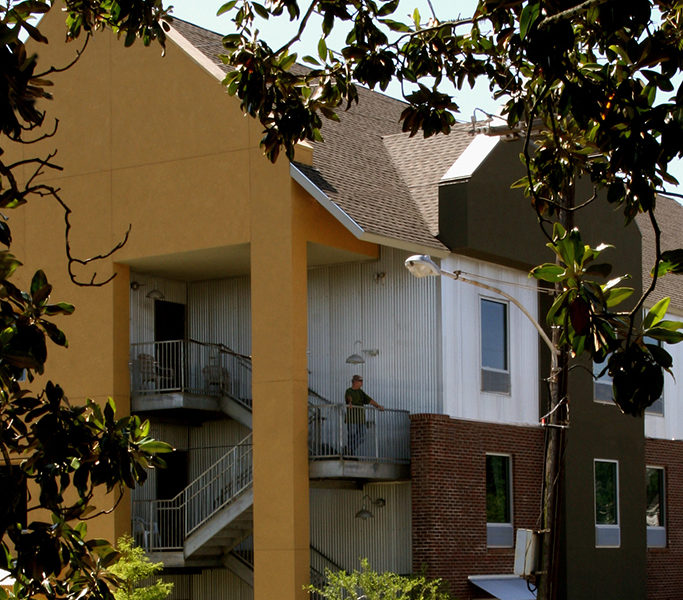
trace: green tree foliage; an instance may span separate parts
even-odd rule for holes
[[[22,291],[10,280],[21,263],[8,251],[13,238],[4,213],[0,225],[0,320],[0,478],[4,485],[0,500],[0,567],[10,572],[15,581],[13,597],[59,599],[88,597],[111,599],[112,576],[107,571],[118,555],[107,541],[88,537],[87,521],[113,508],[122,499],[124,490],[144,482],[149,467],[163,464],[156,454],[170,450],[170,446],[149,437],[149,424],[135,416],[116,418],[113,400],[102,407],[90,400],[80,407],[70,404],[60,386],[50,381],[41,386],[34,376],[44,374],[49,342],[66,347],[66,336],[53,321],[53,317],[72,314],[74,307],[68,303],[51,301],[52,288],[42,270],[35,272],[28,291]],[[0,211],[16,208],[35,198],[52,198],[65,210],[66,249],[72,281],[87,285],[103,285],[106,281],[77,282],[73,267],[93,261],[72,256],[69,245],[70,211],[58,190],[40,180],[45,171],[59,169],[53,155],[31,157],[26,145],[22,159],[13,162],[6,157],[9,144],[27,144],[53,135],[56,124],[45,125],[46,116],[37,101],[49,99],[50,75],[74,65],[38,67],[38,58],[26,44],[40,46],[49,42],[33,19],[63,5],[49,1],[30,0],[0,4]],[[144,44],[165,40],[163,21],[166,15],[159,0],[105,1],[65,0],[66,39],[86,39],[97,30],[109,28],[121,36],[127,46],[140,38]],[[0,598],[7,598],[7,592],[0,588]],[[110,492],[103,506],[104,492]],[[98,506],[93,502],[98,491]]]
[[[52,321],[52,316],[72,314],[74,307],[65,302],[50,303],[52,287],[42,271],[35,272],[28,292],[20,291],[9,279],[20,263],[7,252],[0,254],[0,451],[2,458],[0,468],[9,482],[0,496],[0,566],[10,572],[16,581],[13,594],[17,597],[73,598],[84,595],[100,598],[111,598],[106,570],[118,555],[105,540],[88,538],[86,522],[120,501],[125,487],[132,487],[145,481],[148,467],[162,465],[156,453],[170,451],[170,446],[149,437],[149,424],[132,415],[117,419],[112,399],[103,407],[89,400],[82,406],[70,405],[60,386],[49,381],[36,393],[35,375],[44,373],[48,339],[60,346],[67,346],[66,336]],[[94,504],[97,489],[112,493],[108,507]],[[0,589],[0,598],[7,594]]]
[[[555,287],[555,299],[546,321],[553,327],[548,412],[541,422],[550,426],[546,438],[539,600],[556,597],[558,574],[556,556],[558,540],[557,498],[563,452],[570,356],[603,363],[612,377],[615,403],[626,413],[638,416],[660,395],[664,371],[671,369],[671,354],[654,342],[677,343],[682,339],[681,324],[663,319],[669,300],[656,304],[642,320],[643,309],[660,276],[683,272],[683,248],[661,248],[661,234],[654,209],[664,185],[678,183],[668,169],[672,160],[683,155],[683,4],[678,0],[479,0],[473,14],[455,18],[458,2],[446,3],[448,14],[432,13],[427,20],[415,9],[407,19],[398,14],[400,0],[269,0],[229,0],[218,11],[231,15],[236,31],[224,37],[224,62],[231,67],[223,81],[229,93],[238,97],[243,111],[263,124],[262,149],[274,161],[283,149],[290,159],[299,140],[321,141],[324,132],[323,118],[339,119],[338,113],[358,101],[357,84],[386,89],[390,81],[398,80],[407,104],[401,116],[403,130],[411,135],[447,134],[455,122],[458,95],[464,87],[485,79],[493,96],[503,102],[503,127],[481,126],[523,139],[524,178],[511,184],[524,190],[556,261],[535,268],[531,275]],[[656,243],[651,285],[625,309],[619,306],[630,294],[619,277],[605,283],[612,265],[595,262],[605,248],[585,245],[573,222],[576,211],[594,202],[609,202],[627,225],[640,213],[648,214]],[[297,33],[280,48],[274,49],[258,36],[258,19],[288,19],[297,23]],[[316,14],[321,20],[317,56],[300,57],[307,68],[292,68],[299,58],[292,49]],[[343,47],[335,52],[326,44],[330,32],[341,25],[347,33]],[[591,184],[588,197],[577,197],[578,179]]]
[[[654,212],[657,194],[665,183],[675,183],[668,164],[683,151],[683,84],[673,84],[683,67],[683,6],[677,0],[635,0],[626,6],[617,0],[589,0],[581,3],[532,0],[480,0],[473,14],[461,19],[433,13],[427,21],[416,9],[408,20],[398,18],[399,0],[310,0],[304,9],[297,0],[270,0],[262,4],[249,0],[229,0],[218,12],[231,14],[236,31],[224,37],[224,61],[233,68],[223,80],[229,92],[239,98],[244,112],[260,120],[264,128],[262,147],[273,161],[283,148],[290,158],[299,139],[322,140],[323,117],[338,119],[338,111],[358,101],[357,84],[384,89],[393,78],[401,83],[407,105],[401,116],[404,131],[427,136],[451,131],[459,91],[483,77],[495,97],[501,100],[508,130],[525,140],[522,158],[527,175],[515,185],[524,189],[554,252],[558,255],[558,268],[535,270],[537,278],[556,284],[560,297],[548,322],[564,328],[558,345],[575,355],[585,354],[598,363],[611,356],[607,366],[616,383],[619,407],[639,416],[656,395],[662,372],[670,366],[669,352],[643,344],[644,330],[638,326],[643,305],[660,275],[681,271],[681,249],[660,249],[660,233]],[[584,247],[579,231],[572,227],[573,214],[586,204],[600,201],[619,207],[627,224],[639,213],[649,213],[657,244],[652,286],[626,310],[615,312],[616,299],[625,299],[623,290],[599,293],[599,275],[591,268],[577,279],[572,247]],[[298,23],[298,33],[279,49],[273,49],[257,35],[257,18],[288,18]],[[322,18],[318,55],[301,57],[309,69],[291,69],[299,57],[291,49],[315,13]],[[669,343],[681,340],[680,326],[668,322],[649,337]],[[341,25],[348,31],[344,46],[337,52],[326,46],[329,33]],[[575,198],[575,182],[580,178],[593,184],[590,197]],[[648,389],[626,387],[642,375]],[[554,228],[555,221],[563,224],[564,235]],[[453,3],[450,15],[460,9]]]
[[[114,593],[115,600],[164,600],[172,592],[173,584],[158,579],[150,585],[139,585],[163,570],[163,563],[154,563],[150,561],[142,548],[136,546],[132,537],[127,535],[118,539],[117,546],[120,556],[117,562],[108,570],[118,578],[118,586]]]
[[[309,594],[314,594],[327,600],[449,600],[450,596],[444,590],[440,579],[428,579],[422,576],[402,576],[392,572],[379,573],[371,569],[367,559],[361,559],[361,571],[355,570],[349,574],[344,571],[325,571],[326,583],[321,589],[314,586],[308,586]]]

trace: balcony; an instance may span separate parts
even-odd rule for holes
[[[309,475],[311,479],[350,479],[382,481],[392,481],[410,479],[410,421],[408,411],[386,409],[380,410],[370,407],[349,407],[339,404],[309,405]]]
[[[251,366],[250,357],[239,354],[220,344],[205,343],[193,340],[171,340],[173,341],[135,343],[131,345],[130,358],[131,384],[131,408],[133,412],[177,411],[181,410],[223,412],[251,427]]]

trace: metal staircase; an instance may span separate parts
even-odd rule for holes
[[[172,499],[133,500],[133,534],[138,544],[169,568],[227,567],[248,583],[253,579],[253,568],[234,551],[253,533],[253,495],[252,436],[251,432]],[[219,412],[252,429],[252,379],[251,358],[233,351],[223,344],[210,344],[192,340],[133,344],[131,348],[131,395],[135,412],[173,411],[176,417],[198,416],[202,411]],[[409,478],[409,420],[407,411],[365,409],[333,403],[309,388],[308,393],[309,476],[313,479],[397,480]],[[311,551],[311,582],[318,588],[323,586],[325,569],[337,570],[341,568],[312,546]],[[347,422],[350,411],[362,411],[365,425],[363,439],[355,445],[349,444]]]
[[[182,551],[185,562],[223,556],[249,535],[253,528],[253,493],[252,489],[253,473],[251,433],[212,465],[172,499],[164,500],[137,501],[133,503],[133,527],[136,540],[148,553]]]

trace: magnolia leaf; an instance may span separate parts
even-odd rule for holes
[[[230,1],[222,5],[218,10],[216,14],[216,16],[220,16],[225,13],[230,11],[237,4],[237,0],[230,0]]]
[[[608,263],[600,263],[589,266],[585,270],[586,275],[597,275],[605,278],[609,276],[612,270],[612,265]]]
[[[646,347],[652,355],[655,361],[664,369],[669,370],[673,364],[673,360],[670,354],[658,344],[645,344]]]
[[[677,250],[666,251],[661,254],[661,259],[657,266],[657,273],[658,277],[662,276],[669,273],[679,274],[683,273],[683,249],[675,249]],[[654,275],[654,267],[651,272],[651,275]]]
[[[530,2],[523,8],[520,19],[520,36],[523,40],[538,18],[540,13],[540,2]]]
[[[150,439],[140,443],[139,448],[144,451],[151,454],[166,453],[173,452],[174,450],[173,446],[165,442],[160,441],[158,440]]]
[[[617,277],[610,280],[605,284],[602,287],[603,292],[607,292],[624,281],[631,278],[627,275]]]
[[[629,297],[633,294],[634,290],[633,288],[625,287],[611,288],[605,295],[606,299],[606,304],[608,308],[612,308],[618,305]]]
[[[537,279],[551,283],[555,283],[562,280],[566,274],[566,269],[563,267],[554,263],[545,263],[538,266],[531,270],[530,275]]]
[[[654,305],[647,314],[643,322],[643,328],[646,330],[652,327],[662,320],[665,315],[670,303],[670,298],[665,297]]]
[[[647,336],[660,341],[672,344],[675,344],[683,341],[683,333],[678,331],[672,331],[668,329],[658,327],[654,327],[647,330]]]

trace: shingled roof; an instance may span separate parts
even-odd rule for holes
[[[659,195],[657,199],[655,213],[661,232],[660,246],[662,251],[671,250],[683,247],[683,206],[671,198]],[[677,275],[668,275],[659,279],[655,291],[647,300],[648,307],[667,295],[671,299],[670,309],[683,316],[683,276]],[[642,282],[644,290],[653,282],[650,273],[655,257],[655,236],[648,215],[643,214],[636,216],[636,221],[641,232],[642,240],[642,257],[643,265]]]
[[[296,168],[364,232],[383,237],[390,246],[394,240],[401,247],[412,245],[443,254],[449,250],[436,238],[438,231],[438,182],[472,141],[469,124],[456,125],[449,136],[440,135],[425,139],[420,136],[411,137],[401,131],[399,117],[406,104],[383,94],[359,87],[359,104],[340,114],[340,122],[326,121],[323,127],[324,143],[314,143],[313,165],[295,164]],[[174,19],[173,28],[216,67],[225,72],[226,66],[217,58],[223,51],[221,34],[207,30],[180,19]],[[683,207],[669,197],[659,197],[656,213],[662,229],[662,250],[683,247]],[[671,309],[683,315],[683,287],[678,276],[663,277],[647,304],[651,304],[664,296],[671,296]],[[654,257],[654,235],[646,215],[640,215],[636,220],[641,231],[643,242],[643,288],[647,287],[651,280],[649,273]]]

